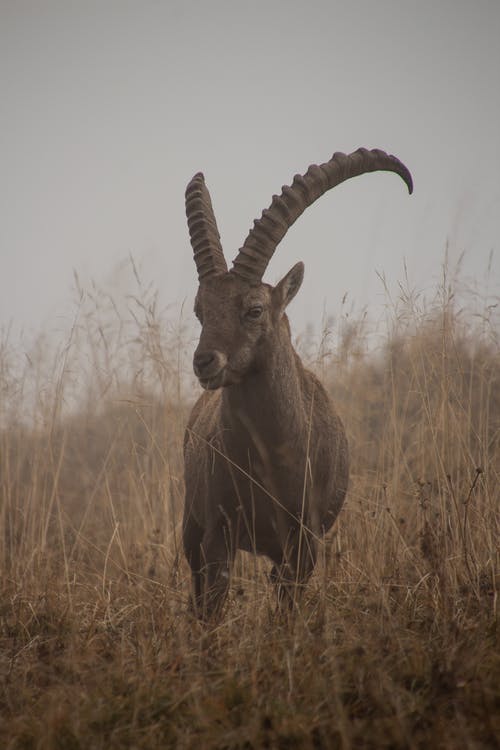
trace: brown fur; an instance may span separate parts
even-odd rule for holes
[[[224,387],[204,392],[195,405],[187,427],[184,446],[186,495],[183,535],[185,552],[193,573],[195,612],[204,619],[219,614],[227,593],[231,564],[237,548],[267,556],[274,564],[272,577],[279,585],[280,599],[293,600],[297,583],[306,582],[316,562],[318,540],[331,527],[342,506],[348,484],[348,450],[343,426],[319,380],[305,369],[292,345],[288,320],[284,310],[301,285],[304,266],[298,263],[274,289],[266,284],[251,286],[229,272],[201,282],[195,308],[203,327],[194,362],[201,381],[208,388]],[[247,316],[249,308],[262,306],[262,314],[255,320]],[[214,352],[218,355],[202,369],[196,364]]]

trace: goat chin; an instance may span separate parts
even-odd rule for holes
[[[223,387],[222,377],[218,375],[213,377],[205,379],[199,379],[200,384],[204,390],[216,390]]]

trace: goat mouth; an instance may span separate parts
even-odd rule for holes
[[[205,378],[199,378],[199,382],[203,389],[208,390],[215,390],[221,387],[222,383],[218,382],[221,379],[217,377],[208,378],[204,379]]]
[[[224,369],[214,375],[210,377],[199,377],[199,381],[201,386],[206,390],[216,390],[224,385]]]
[[[206,390],[214,390],[237,383],[240,379],[237,374],[226,367],[225,367],[215,374],[209,377],[199,377],[200,386]]]

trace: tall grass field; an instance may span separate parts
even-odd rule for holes
[[[10,750],[45,750],[198,748],[207,749],[308,748],[414,750],[488,750],[500,740],[499,555],[500,487],[500,332],[497,302],[486,294],[464,293],[446,274],[427,302],[404,284],[397,299],[387,298],[386,322],[374,332],[363,318],[340,313],[320,336],[300,335],[296,346],[330,391],[348,432],[353,463],[346,505],[321,549],[319,563],[293,615],[278,614],[267,561],[242,554],[237,557],[227,605],[220,623],[203,627],[188,614],[190,574],[182,552],[181,527],[183,496],[182,437],[187,416],[199,390],[189,370],[197,333],[171,310],[161,311],[154,290],[137,280],[137,294],[117,301],[95,287],[79,291],[73,322],[54,334],[27,343],[4,329],[0,343],[0,747]]]

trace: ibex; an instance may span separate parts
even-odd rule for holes
[[[208,191],[201,173],[194,175],[186,190],[186,213],[199,282],[194,311],[202,327],[193,362],[194,372],[205,391],[193,408],[186,431],[184,444],[186,497],[183,524],[183,545],[193,578],[192,606],[198,617],[208,619],[219,616],[227,594],[232,563],[237,548],[269,557],[273,564],[270,578],[278,584],[278,601],[295,601],[295,592],[310,576],[317,558],[318,542],[334,523],[345,499],[349,475],[348,448],[344,427],[320,381],[302,363],[292,344],[290,328],[285,309],[299,290],[305,266],[299,261],[274,288],[261,279],[278,244],[305,209],[331,188],[352,177],[377,170],[397,172],[412,193],[412,177],[402,162],[380,150],[360,149],[350,154],[335,153],[331,160],[319,166],[312,164],[304,175],[296,175],[291,186],[285,186],[254,224],[228,272]]]

